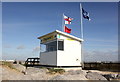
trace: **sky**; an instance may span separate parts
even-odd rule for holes
[[[29,57],[39,57],[40,49],[40,40],[36,38],[43,35],[44,35],[53,31],[57,29],[58,30],[62,31],[62,14],[64,13],[65,15],[70,17],[74,19],[72,22],[72,24],[68,25],[67,26],[72,29],[72,31],[71,35],[81,38],[80,17],[80,11],[79,2],[3,2],[2,5],[2,59],[10,59],[25,60]],[[83,45],[84,59],[86,61],[118,61],[118,3],[116,2],[82,2],[82,6],[90,15],[91,21],[89,21],[83,18],[84,39]]]

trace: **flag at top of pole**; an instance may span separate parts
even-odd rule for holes
[[[91,20],[89,16],[89,13],[87,12],[82,8],[82,13],[84,18],[89,20],[90,21]]]
[[[82,18],[87,19],[90,21],[91,20],[89,16],[89,13],[82,8],[82,4],[80,2],[80,8],[81,20],[81,37],[83,40],[83,22]]]
[[[64,15],[65,24],[71,24],[71,21],[74,19],[69,17],[68,17]]]

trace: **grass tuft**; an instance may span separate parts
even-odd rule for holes
[[[47,73],[53,74],[57,73],[62,74],[66,71],[63,69],[57,69],[51,68],[47,68],[49,72]]]
[[[11,62],[2,61],[2,65],[6,66],[12,69],[15,69],[12,64]]]

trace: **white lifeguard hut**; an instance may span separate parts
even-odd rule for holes
[[[81,44],[83,40],[81,39],[66,33],[62,32],[58,30],[54,30],[56,31],[47,34],[37,38],[41,40],[40,43],[40,45],[44,45],[44,48],[41,49],[40,54],[40,64],[43,65],[58,66],[82,66],[81,50]]]

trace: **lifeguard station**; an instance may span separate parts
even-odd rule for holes
[[[81,56],[81,44],[83,40],[81,39],[66,33],[62,32],[58,30],[54,30],[56,31],[47,34],[37,38],[41,40],[40,43],[40,47],[42,48],[40,52],[40,64],[43,65],[58,66],[81,66],[81,61],[82,63]],[[45,46],[42,46],[43,45]]]

